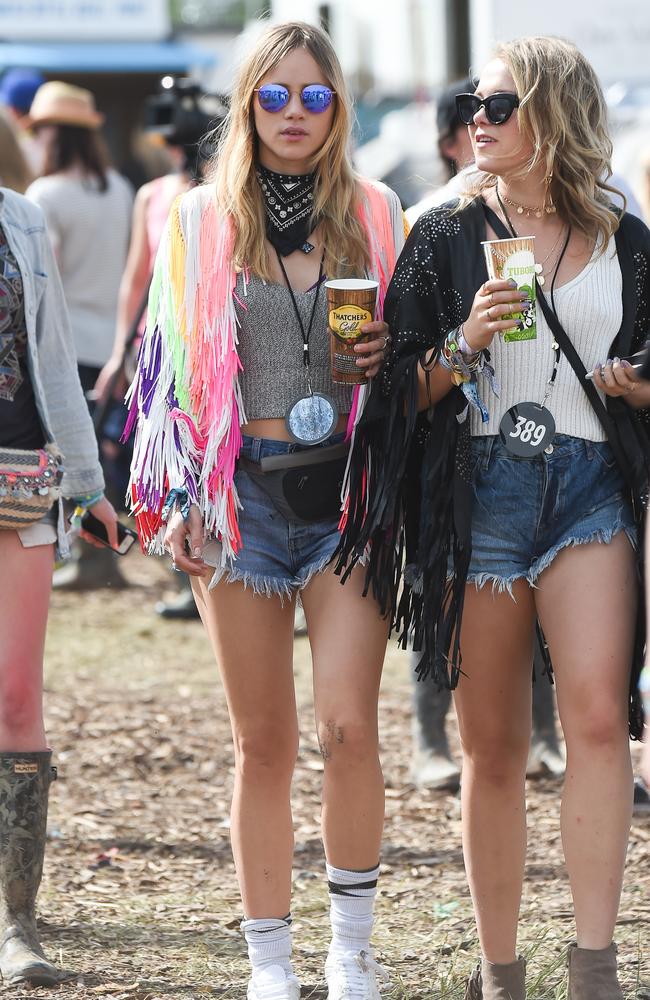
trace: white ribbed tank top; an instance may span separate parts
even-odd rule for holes
[[[595,251],[590,261],[576,277],[555,290],[554,297],[558,317],[588,371],[609,357],[610,347],[620,328],[622,320],[622,277],[616,252],[615,241],[612,237],[604,254],[597,256]],[[494,396],[484,376],[478,374],[478,391],[489,412],[489,422],[482,424],[480,414],[471,406],[471,435],[498,435],[500,420],[510,407],[521,401],[542,402],[548,380],[553,370],[554,354],[552,348],[553,336],[538,304],[537,309],[537,338],[533,341],[504,343],[502,337],[495,337],[490,348],[491,360],[500,388],[500,399]],[[604,431],[567,358],[562,353],[555,384],[546,403],[555,420],[556,432],[592,441],[605,440]],[[550,289],[547,285],[545,293],[550,305]]]

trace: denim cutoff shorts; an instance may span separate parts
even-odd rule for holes
[[[531,586],[563,548],[593,542],[608,543],[623,530],[635,549],[637,544],[636,531],[631,504],[608,442],[593,442],[566,435],[555,435],[550,455],[543,452],[531,459],[520,458],[508,452],[499,436],[472,437],[472,553],[468,578],[478,588],[488,583],[497,591],[511,590],[514,581],[525,578]]]
[[[229,582],[241,582],[255,593],[268,596],[291,597],[295,591],[303,589],[315,574],[325,569],[331,560],[340,538],[338,529],[339,517],[308,523],[294,523],[287,521],[265,493],[241,467],[235,474],[235,484],[242,507],[238,514],[242,546],[236,559],[228,560],[225,566],[221,566],[221,543],[215,540],[207,541],[203,551],[204,562],[217,568],[209,584],[211,590],[223,577]],[[264,456],[310,451],[340,443],[344,438],[344,434],[336,434],[318,445],[304,446],[283,441],[244,436],[241,455],[258,463]]]

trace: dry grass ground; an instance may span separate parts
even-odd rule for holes
[[[190,1000],[209,995],[240,1000],[245,996],[246,960],[238,925],[241,913],[228,839],[228,808],[232,779],[232,750],[226,712],[215,669],[198,623],[166,624],[153,614],[154,601],[170,583],[163,564],[132,554],[126,568],[135,587],[121,593],[106,591],[82,596],[54,595],[46,659],[47,719],[61,777],[52,791],[48,854],[40,907],[43,938],[48,953],[80,973],[77,981],[55,992],[63,1000],[103,996],[136,1000]],[[392,973],[392,998],[460,1000],[464,981],[477,956],[477,945],[462,863],[459,808],[455,797],[420,793],[408,784],[410,691],[405,655],[391,646],[387,657],[381,704],[381,739],[387,786],[386,830],[376,938],[377,951]],[[564,953],[573,928],[558,828],[559,786],[551,781],[530,785],[529,807],[530,841],[520,946],[529,959],[531,999],[559,1000],[565,996]],[[294,919],[296,965],[307,997],[324,998],[322,972],[327,936],[326,896],[319,831],[319,788],[322,766],[312,724],[308,641],[296,640],[296,672],[303,736],[294,788],[296,847]],[[650,998],[650,818],[634,823],[618,936],[622,974],[628,998]],[[0,997],[34,996],[32,992],[0,987]]]

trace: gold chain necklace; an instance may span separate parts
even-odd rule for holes
[[[557,249],[561,239],[565,232],[565,227],[562,227],[556,239],[551,248],[543,260],[535,263],[535,268],[538,284],[542,287],[546,282],[545,272],[549,272],[555,262],[555,258],[551,263],[547,269],[546,267],[547,263],[556,249]],[[515,204],[505,197],[498,189],[498,184],[496,190],[498,201],[508,202],[511,206]],[[511,222],[510,224],[512,229],[516,236],[520,235],[514,228]],[[494,249],[493,252],[501,259],[499,252]],[[505,262],[505,256],[501,262]],[[554,205],[552,211],[555,212]]]
[[[537,218],[542,218],[543,214],[554,214],[556,210],[555,206],[551,203],[540,206],[529,206],[523,205],[512,200],[501,192],[501,197],[504,202],[516,210],[517,214],[524,215],[528,218],[534,215]]]
[[[559,245],[561,240],[565,233],[565,227],[562,227],[551,249],[545,257],[540,263],[536,263],[535,267],[538,283],[543,287],[546,279],[545,274],[551,271],[556,258],[559,253]],[[552,256],[557,249],[557,252],[549,264],[548,269],[546,266]]]

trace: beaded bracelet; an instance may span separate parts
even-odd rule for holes
[[[456,358],[461,368],[465,358],[473,358],[480,356],[481,352],[474,349],[469,346],[464,336],[464,325],[462,324],[457,328],[451,330],[447,335],[443,349],[447,351],[450,359]]]
[[[450,371],[455,375],[464,379],[469,379],[473,373],[477,371],[482,366],[483,358],[481,351],[470,356],[465,356],[459,351],[452,353],[445,341],[439,359],[442,366]]]

